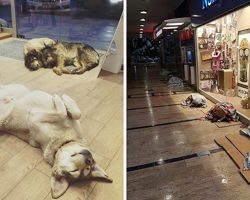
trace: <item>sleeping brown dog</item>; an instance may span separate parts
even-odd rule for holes
[[[112,179],[108,177],[104,170],[96,163],[82,136],[82,132],[79,120],[81,116],[81,112],[73,99],[66,95],[61,96],[53,95],[40,91],[29,91],[26,87],[17,84],[0,86],[0,107],[1,111],[0,116],[0,130],[6,132],[13,134],[28,142],[29,144],[42,150],[44,158],[52,167],[51,185],[52,195],[53,198],[57,198],[65,193],[71,182],[87,179],[94,177],[103,179],[112,183]]]

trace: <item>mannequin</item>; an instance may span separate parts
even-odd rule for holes
[[[212,65],[211,67],[214,75],[214,79],[212,84],[211,87],[211,92],[218,93],[219,93],[217,82],[218,76],[218,71],[220,70],[221,64],[220,66],[221,53],[216,47],[212,53]]]

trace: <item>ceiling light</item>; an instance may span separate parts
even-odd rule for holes
[[[144,27],[146,25],[140,24],[140,27]]]
[[[175,29],[174,32],[175,32],[179,31]]]
[[[144,33],[142,32],[144,31],[140,31],[140,34]]]
[[[192,17],[197,18],[201,17],[201,15],[197,15],[195,14],[193,15],[192,16]]]
[[[172,35],[173,33],[174,32],[169,33]]]
[[[143,31],[143,28],[141,28],[140,31]]]
[[[179,26],[185,24],[182,22],[178,23],[167,23],[166,26]]]
[[[123,1],[121,0],[111,0],[109,1],[113,4],[118,3]]]
[[[145,22],[146,20],[143,18],[140,19],[141,22]]]
[[[177,29],[179,27],[176,26],[174,27],[164,27],[163,29],[167,30],[170,29]]]
[[[142,14],[147,14],[147,11],[143,10],[139,12]]]

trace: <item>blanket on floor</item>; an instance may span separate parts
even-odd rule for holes
[[[238,121],[239,119],[239,117],[236,111],[236,110],[232,104],[227,102],[221,102],[223,103],[218,103],[213,106],[206,114],[205,118],[212,121],[213,122],[217,122],[226,121],[230,122],[231,121]]]

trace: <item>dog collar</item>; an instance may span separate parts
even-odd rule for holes
[[[58,150],[67,143],[81,141],[77,137],[71,134],[65,134],[62,136],[56,136],[51,138],[44,150],[44,158],[52,167],[53,165],[55,160],[55,156]]]

